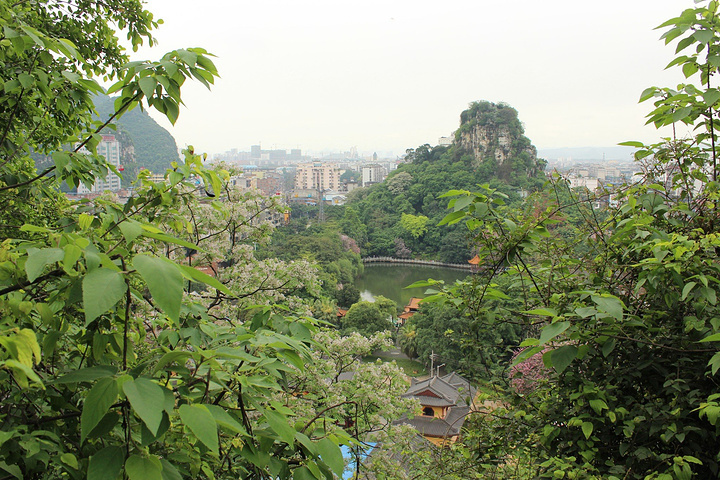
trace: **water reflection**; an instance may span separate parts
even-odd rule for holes
[[[463,279],[471,273],[467,270],[462,270],[421,265],[393,264],[366,264],[362,275],[355,280],[355,286],[360,290],[362,300],[373,301],[376,295],[382,295],[393,300],[400,306],[406,305],[412,297],[424,297],[425,288],[403,289],[412,283],[430,278],[437,280],[443,280],[447,283],[453,283],[459,279]]]

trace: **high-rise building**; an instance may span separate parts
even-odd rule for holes
[[[341,173],[337,164],[332,163],[312,162],[314,163],[300,164],[297,167],[295,181],[295,189],[337,190],[340,184],[340,177]]]
[[[363,187],[377,183],[381,182],[387,177],[387,172],[385,168],[378,164],[371,164],[362,166],[362,185]]]
[[[96,150],[98,155],[105,157],[106,162],[116,167],[120,167],[120,144],[114,135],[103,135],[101,141],[97,146]],[[96,193],[100,193],[107,190],[112,191],[118,191],[121,187],[121,178],[113,172],[111,170],[106,177],[97,179],[90,190],[84,184],[80,184],[77,190],[78,194]],[[84,148],[80,150],[83,154],[89,152]]]

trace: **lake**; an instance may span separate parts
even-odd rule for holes
[[[407,304],[412,297],[424,297],[426,287],[410,289],[403,288],[415,282],[431,278],[437,280],[444,280],[447,284],[451,284],[470,275],[470,271],[443,267],[437,267],[422,265],[400,264],[370,264],[364,265],[364,273],[355,280],[355,286],[360,290],[362,300],[372,301],[376,295],[382,295],[393,300],[401,307]]]

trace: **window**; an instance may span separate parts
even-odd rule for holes
[[[434,410],[430,407],[424,407],[422,413],[425,416],[434,416]]]

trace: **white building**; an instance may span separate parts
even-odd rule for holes
[[[362,168],[362,186],[365,187],[373,184],[382,182],[386,178],[387,174],[387,170],[379,164],[371,164],[369,165],[364,165]]]
[[[313,162],[314,163],[298,164],[297,167],[295,181],[295,189],[300,190],[308,189],[323,190],[338,190],[340,186],[340,178],[341,174],[340,169],[337,164],[333,163]]]
[[[120,144],[114,135],[103,135],[101,141],[98,145],[96,150],[98,155],[105,157],[106,162],[116,167],[120,167]],[[90,190],[82,182],[78,187],[77,194],[100,193],[107,190],[112,191],[117,191],[121,189],[121,178],[112,171],[103,179],[98,178]],[[79,151],[87,154],[88,152],[84,147]]]

